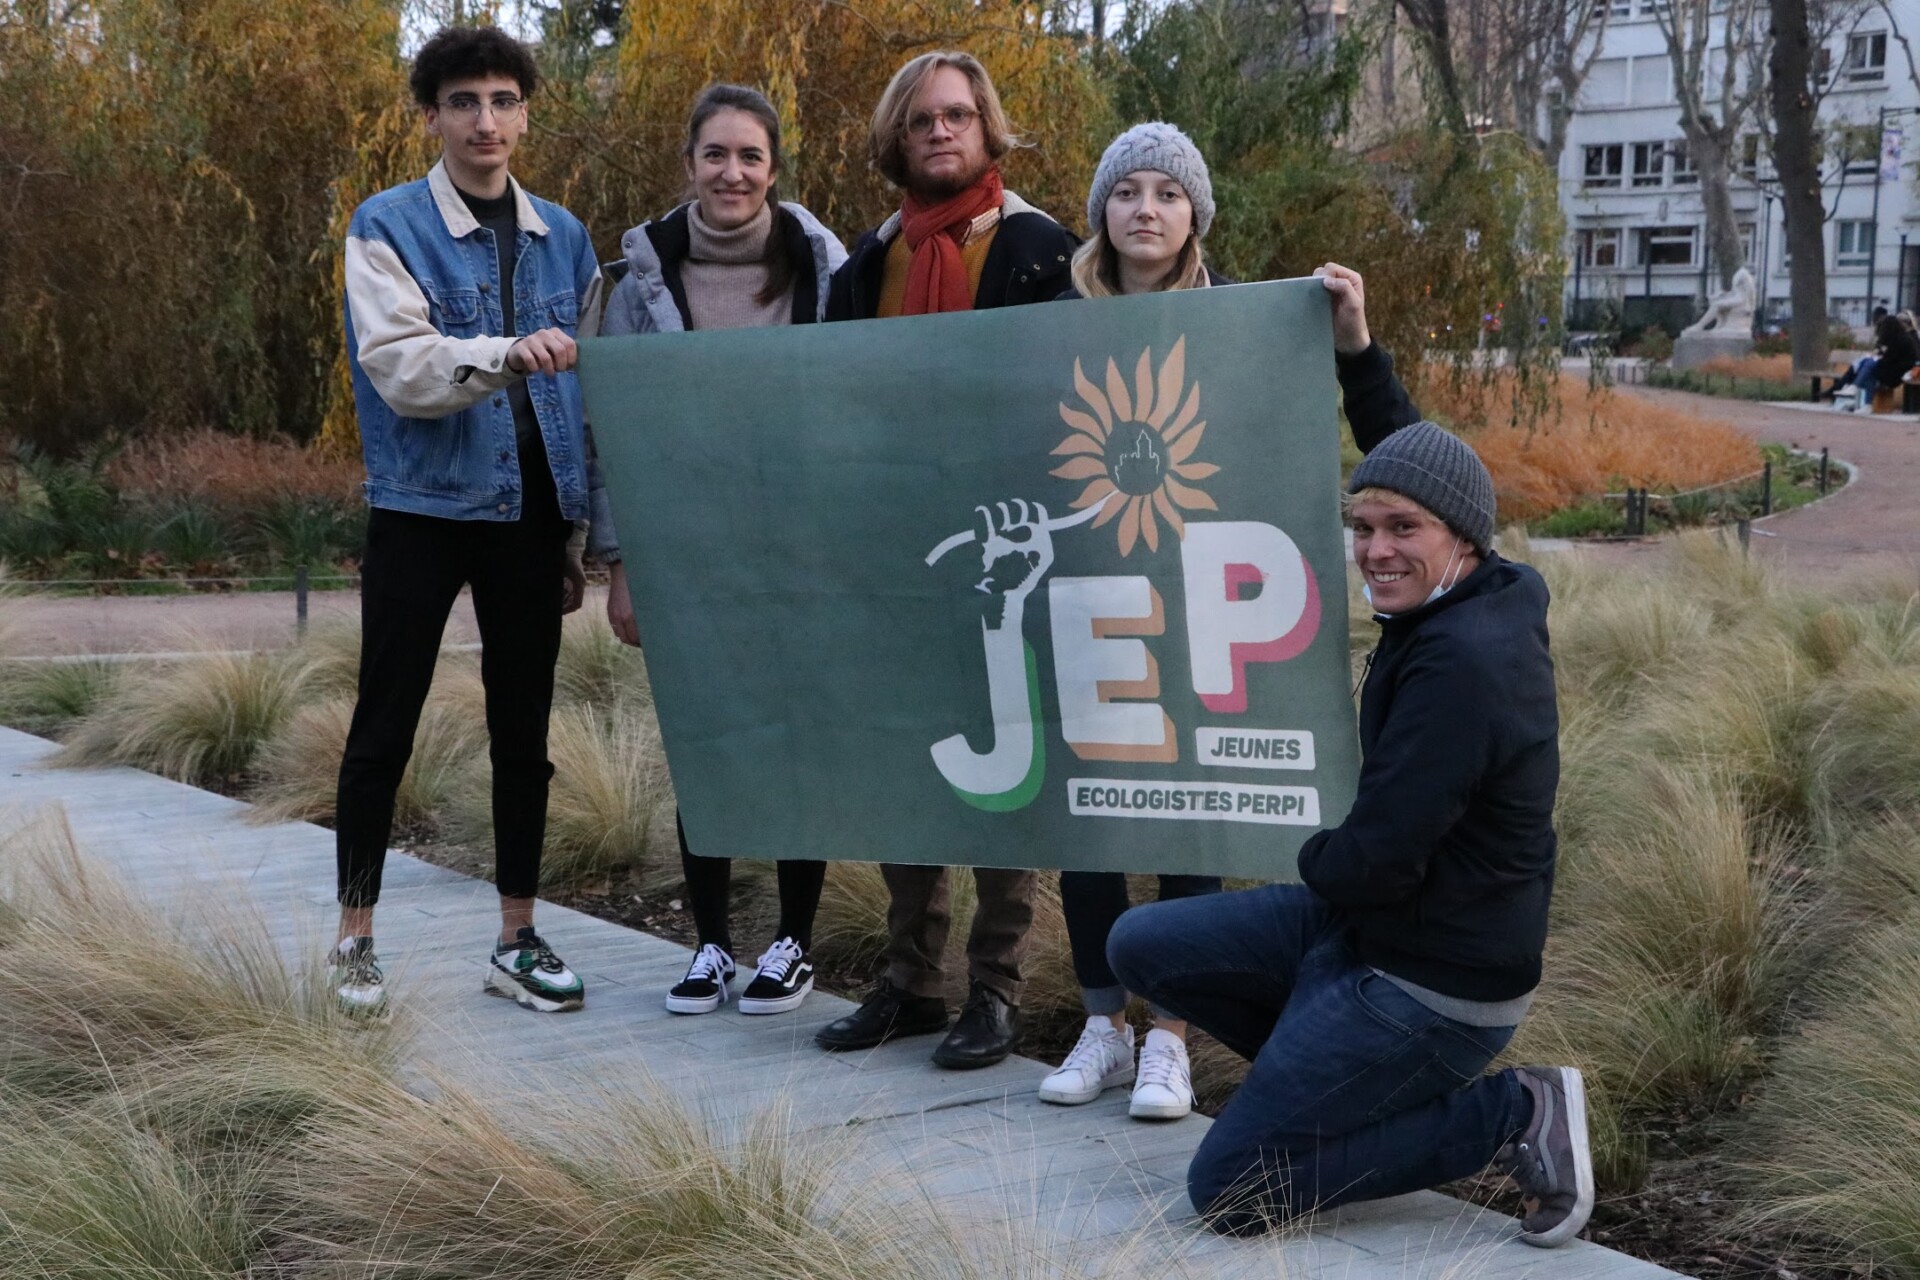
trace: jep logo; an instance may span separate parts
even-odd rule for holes
[[[1220,507],[1201,486],[1221,469],[1196,457],[1208,424],[1200,418],[1200,385],[1186,382],[1186,340],[1182,336],[1155,369],[1151,349],[1140,351],[1130,384],[1110,357],[1101,388],[1074,361],[1072,399],[1057,406],[1069,434],[1050,452],[1066,459],[1049,474],[1085,485],[1058,519],[1039,501],[1017,498],[976,507],[976,526],[944,540],[925,557],[930,566],[961,547],[979,543],[982,638],[994,739],[983,753],[957,733],[931,745],[933,762],[957,795],[973,807],[1001,813],[1031,805],[1045,780],[1046,744],[1038,659],[1023,630],[1028,599],[1045,586],[1061,736],[1080,761],[1178,763],[1181,732],[1162,704],[1161,668],[1148,640],[1167,634],[1166,602],[1146,574],[1063,577],[1045,581],[1056,560],[1055,538],[1081,526],[1112,526],[1119,559],[1157,555],[1166,544],[1179,544],[1188,680],[1202,708],[1215,715],[1249,715],[1248,664],[1283,662],[1306,650],[1320,629],[1320,593],[1312,570],[1289,535],[1269,523],[1194,519]],[[1318,824],[1316,789],[1230,783],[1074,778],[1069,781],[1069,809],[1076,814]],[[1311,732],[1232,726],[1196,726],[1195,760],[1219,768],[1314,769]]]

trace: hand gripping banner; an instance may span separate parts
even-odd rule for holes
[[[849,859],[1291,878],[1298,843],[1348,810],[1357,774],[1340,523],[1336,391],[1326,295],[1319,281],[1303,280],[895,320],[601,339],[583,344],[580,371],[615,515],[669,762],[692,849],[712,856]]]

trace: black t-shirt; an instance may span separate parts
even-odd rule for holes
[[[515,425],[517,453],[523,485],[522,520],[561,518],[554,480],[525,379],[515,379],[507,389]],[[505,337],[517,337],[515,318],[514,272],[517,260],[517,209],[513,187],[496,199],[482,199],[461,190],[459,195],[477,221],[493,235],[501,284],[500,299]]]

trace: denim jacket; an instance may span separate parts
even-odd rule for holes
[[[383,191],[355,209],[346,246],[346,340],[366,467],[365,495],[371,506],[444,518],[507,521],[520,518],[522,494],[513,415],[506,389],[516,377],[505,364],[513,339],[504,336],[498,263],[492,235],[471,214],[440,163],[424,179]],[[553,327],[581,337],[593,330],[601,281],[589,236],[577,218],[513,184],[519,229],[514,284],[516,335]],[[565,518],[583,520],[599,478],[590,447],[577,377],[568,373],[526,378]]]

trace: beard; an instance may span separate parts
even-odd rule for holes
[[[914,168],[909,173],[909,192],[925,204],[939,203],[960,194],[977,183],[993,165],[991,158],[982,156],[977,165],[968,171],[953,175],[927,175]]]

